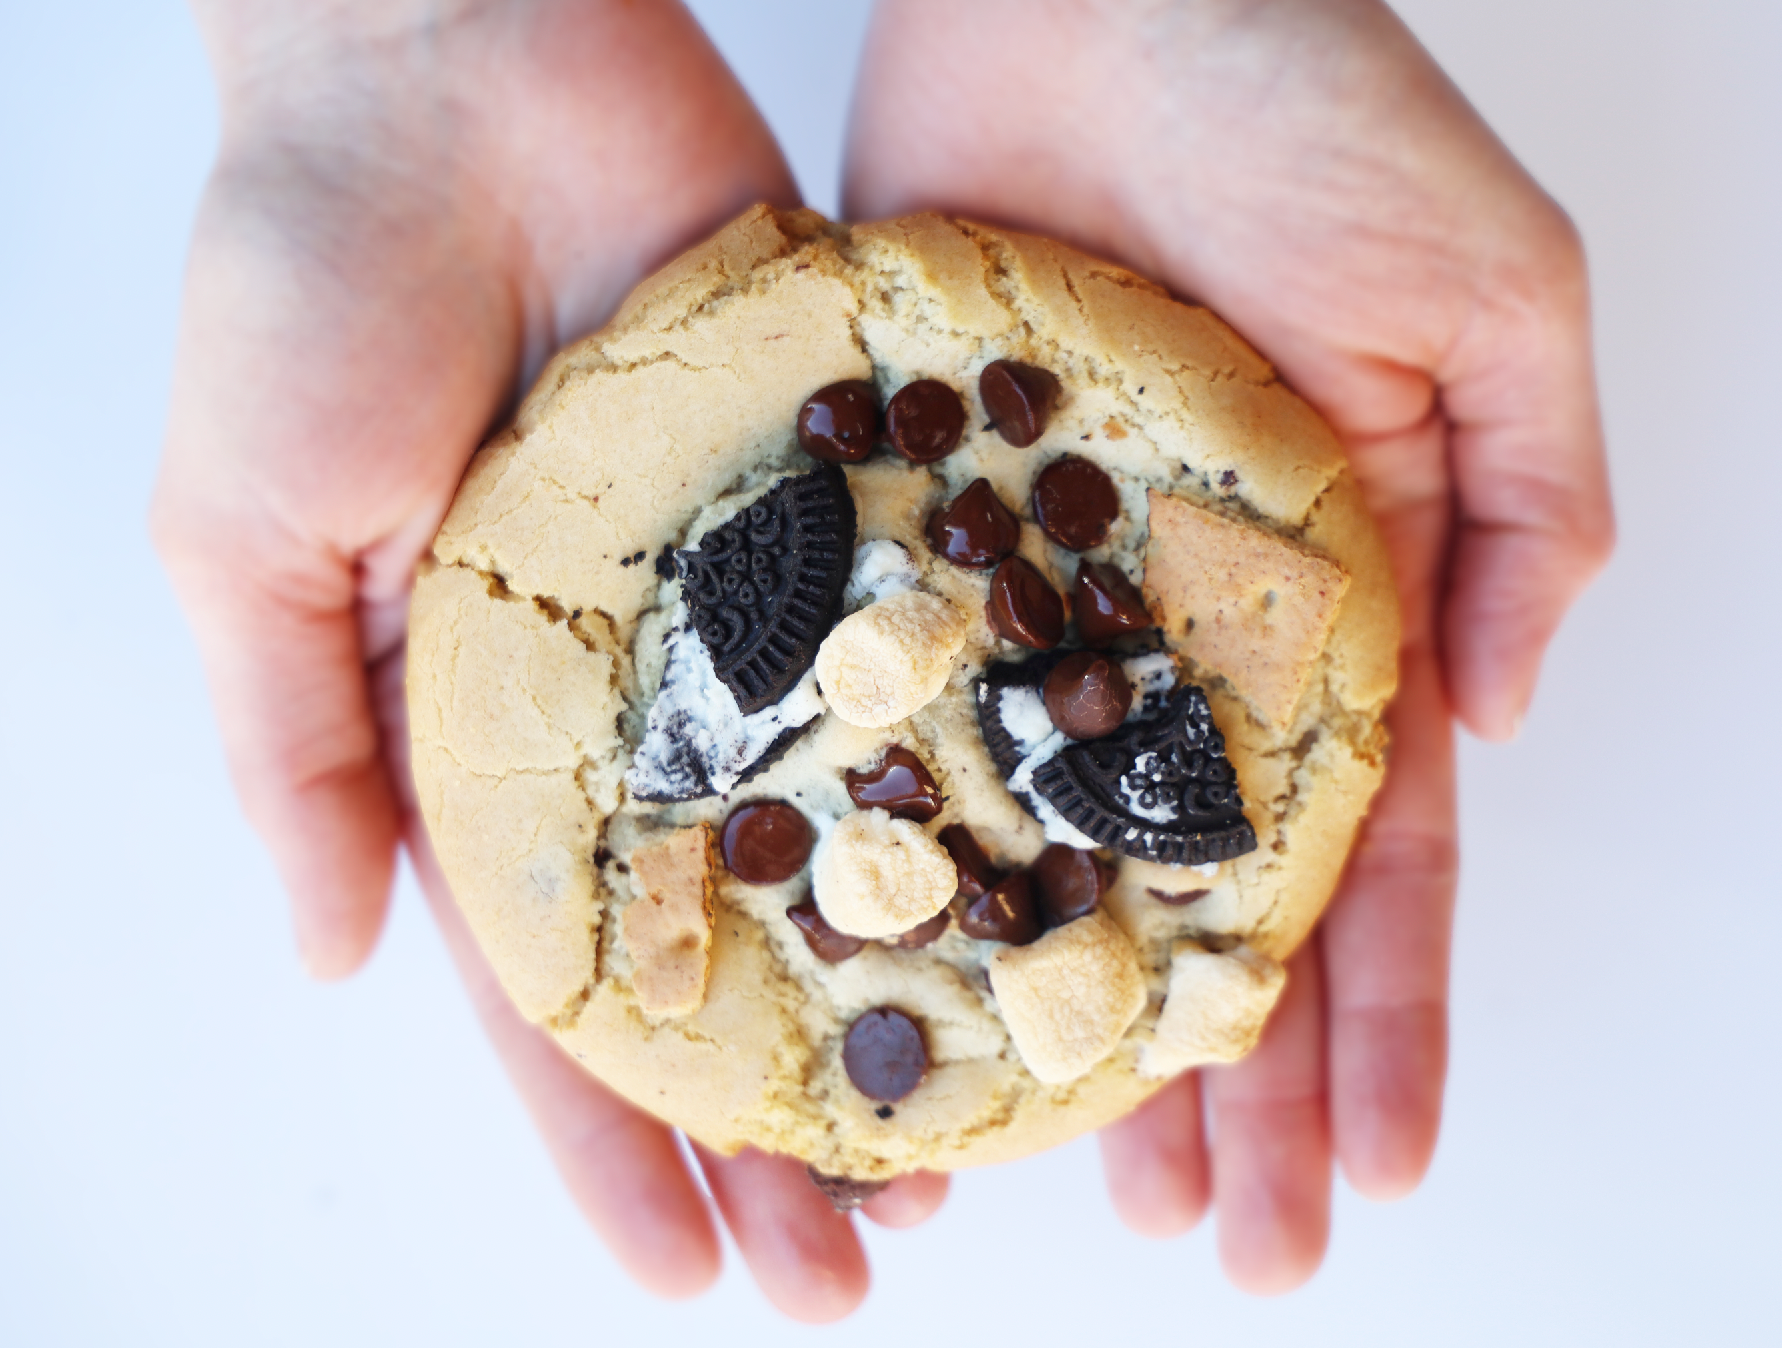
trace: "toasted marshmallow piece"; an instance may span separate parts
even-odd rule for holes
[[[869,809],[845,815],[817,847],[813,861],[813,896],[825,920],[839,932],[871,940],[896,935],[935,915],[948,904],[958,885],[957,867],[945,849],[912,821],[894,818],[883,809]]]
[[[954,659],[964,646],[969,626],[967,615],[945,599],[919,590],[890,595],[841,620],[822,643],[815,664],[822,695],[836,715],[849,724],[861,728],[888,728],[928,703],[945,687]]]
[[[1017,1050],[1029,1071],[1042,1082],[1058,1085],[1076,1079],[1109,1054],[1147,1003],[1145,981],[1129,939],[1105,912],[1100,909],[1048,933],[1029,946],[1000,948],[989,960],[990,984]]]
[[[1252,1050],[1286,981],[1283,965],[1242,945],[1226,954],[1215,954],[1188,940],[1173,948],[1170,982],[1152,1042],[1146,1045],[1140,1056],[1140,1072],[1149,1077],[1167,1077],[1202,1064],[1235,1061]]]
[[[633,986],[642,1009],[650,1016],[668,1017],[686,1015],[699,1009],[704,1000],[712,932],[713,857],[710,829],[704,824],[671,833],[665,840],[635,852],[631,859],[631,874],[641,893],[619,916],[624,941],[634,963]]]

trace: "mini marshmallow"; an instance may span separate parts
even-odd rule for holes
[[[949,853],[913,821],[895,818],[880,808],[847,814],[818,845],[813,861],[813,896],[825,920],[837,931],[871,940],[896,935],[935,915],[945,907],[957,889],[958,871]]]
[[[1254,1047],[1286,981],[1283,965],[1242,945],[1224,955],[1208,951],[1193,942],[1183,941],[1174,946],[1168,991],[1151,1041],[1140,1054],[1140,1072],[1148,1077],[1167,1077],[1202,1064],[1237,1061]]]
[[[640,893],[620,915],[622,937],[635,965],[632,983],[641,1007],[648,1015],[666,1017],[687,1015],[699,1009],[704,999],[712,931],[712,847],[709,826],[700,825],[675,832],[664,840],[636,852],[631,859],[631,873]]]
[[[1147,1003],[1145,981],[1129,939],[1105,912],[1099,909],[1048,933],[1028,946],[999,948],[988,961],[991,986],[1017,1050],[1029,1071],[1043,1083],[1060,1084],[1077,1079],[1110,1054]]]
[[[931,701],[945,687],[954,657],[963,649],[970,624],[966,614],[945,599],[918,590],[889,596],[841,620],[822,643],[814,663],[823,697],[839,719],[859,728],[885,728],[897,723]]]

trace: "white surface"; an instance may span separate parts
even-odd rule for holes
[[[1563,633],[1522,743],[1464,753],[1466,853],[1449,1120],[1432,1178],[1414,1199],[1386,1209],[1341,1197],[1330,1263],[1307,1290],[1273,1303],[1248,1300],[1222,1285],[1207,1230],[1163,1246],[1125,1235],[1105,1211],[1091,1143],[961,1181],[944,1215],[919,1233],[868,1235],[879,1283],[864,1311],[825,1338],[843,1344],[1095,1342],[1406,1345],[1774,1343],[1782,997],[1773,954],[1782,925],[1777,843],[1778,494],[1782,287],[1782,9],[1767,0],[1416,0],[1409,17],[1500,131],[1582,223],[1595,264],[1602,374],[1624,531],[1620,558]],[[142,517],[161,425],[183,239],[215,131],[211,95],[190,21],[171,0],[38,4],[0,2],[0,510],[13,577],[0,648],[0,1336],[4,1344],[789,1343],[814,1337],[773,1317],[736,1269],[704,1300],[663,1306],[628,1288],[573,1213],[453,986],[442,949],[406,888],[373,967],[345,987],[308,986],[291,959],[281,896],[229,796],[193,650],[145,542]],[[815,205],[832,207],[842,99],[864,8],[857,3],[698,4],[782,131]]]

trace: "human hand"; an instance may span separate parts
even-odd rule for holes
[[[318,8],[267,0],[200,0],[196,7],[218,76],[223,128],[217,164],[199,211],[188,272],[166,455],[153,512],[154,536],[199,637],[237,790],[291,892],[299,950],[318,977],[342,977],[366,959],[382,924],[399,839],[406,835],[423,885],[488,1031],[582,1210],[632,1274],[654,1292],[689,1295],[716,1277],[719,1255],[713,1223],[667,1128],[608,1093],[512,1010],[468,936],[431,855],[410,799],[401,665],[409,586],[470,456],[499,415],[557,347],[593,328],[645,271],[756,200],[796,203],[788,171],[754,110],[684,9],[606,0],[370,0]],[[776,1158],[699,1156],[737,1246],[771,1300],[799,1319],[835,1318],[864,1296],[867,1273],[849,1221],[830,1210],[796,1165]],[[916,1175],[876,1197],[866,1211],[890,1225],[918,1222],[942,1201],[945,1179]]]
[[[1447,973],[1456,861],[1451,714],[1489,740],[1513,736],[1530,701],[1542,654],[1564,611],[1606,559],[1614,536],[1590,357],[1585,268],[1568,219],[1529,179],[1387,7],[1370,0],[882,0],[870,31],[848,151],[847,213],[865,219],[929,207],[1033,229],[1124,263],[1221,312],[1337,428],[1392,554],[1405,620],[1391,768],[1319,934],[1291,963],[1289,989],[1258,1049],[1244,1063],[1180,1079],[1102,1137],[1106,1173],[1116,1208],[1135,1230],[1162,1236],[1190,1228],[1213,1201],[1228,1275],[1250,1290],[1285,1290],[1316,1270],[1328,1237],[1332,1152],[1362,1194],[1389,1199],[1416,1187],[1434,1150],[1446,1064]]]

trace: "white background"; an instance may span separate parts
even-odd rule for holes
[[[1782,1176],[1782,900],[1777,791],[1782,359],[1782,6],[1771,0],[1415,0],[1403,12],[1493,124],[1583,226],[1594,268],[1601,376],[1624,536],[1618,560],[1564,629],[1521,743],[1463,752],[1465,846],[1448,1123],[1429,1183],[1408,1202],[1379,1208],[1341,1194],[1329,1264],[1297,1295],[1255,1302],[1221,1283],[1208,1228],[1168,1245],[1126,1235],[1106,1211],[1091,1143],[960,1180],[944,1214],[917,1233],[868,1232],[877,1288],[854,1320],[820,1332],[780,1322],[731,1261],[719,1289],[690,1305],[659,1305],[627,1286],[573,1212],[460,997],[414,893],[405,887],[375,963],[344,987],[310,986],[293,962],[281,894],[230,798],[191,643],[145,540],[143,516],[162,424],[184,238],[216,132],[213,98],[191,20],[173,0],[0,0],[0,531],[10,579],[0,606],[0,1341],[7,1344],[800,1343],[1116,1342],[1409,1345],[1782,1342],[1776,1299]],[[813,205],[833,210],[845,94],[866,10],[855,0],[707,0],[696,5],[779,131]]]

